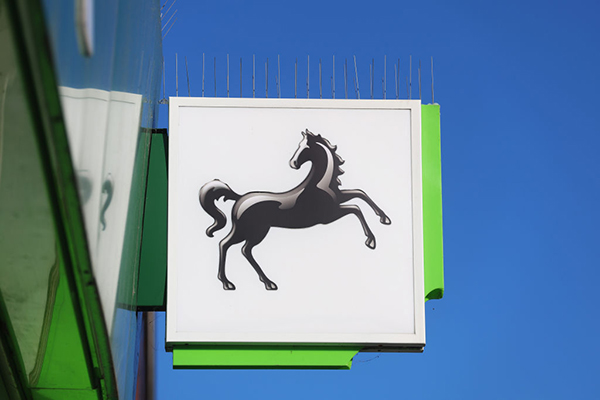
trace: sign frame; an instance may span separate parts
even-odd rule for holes
[[[167,314],[166,344],[168,349],[177,348],[184,346],[222,346],[226,345],[239,346],[326,346],[359,347],[364,351],[422,351],[425,344],[424,278],[423,225],[423,193],[421,139],[421,100],[334,100],[312,99],[274,99],[208,98],[172,97],[169,100],[169,196],[168,247]],[[413,223],[413,285],[414,333],[402,333],[362,334],[358,333],[344,334],[337,333],[301,334],[288,333],[284,334],[246,333],[242,337],[239,333],[211,335],[202,335],[195,332],[179,332],[175,329],[177,318],[177,308],[174,295],[177,291],[177,263],[176,250],[177,246],[176,221],[170,208],[178,192],[177,181],[179,154],[179,112],[181,107],[224,108],[251,108],[323,109],[370,110],[408,110],[410,114],[411,144],[412,203]]]

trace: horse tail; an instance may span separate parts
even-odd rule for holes
[[[217,179],[215,179],[202,186],[199,192],[199,200],[202,207],[208,214],[214,218],[214,223],[206,229],[206,235],[213,238],[213,233],[221,229],[225,226],[227,219],[224,213],[215,205],[215,201],[222,197],[226,200],[233,200],[237,201],[241,196],[236,193],[226,184]]]

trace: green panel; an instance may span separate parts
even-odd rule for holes
[[[274,346],[270,347],[234,346],[208,346],[204,347],[187,347],[183,349],[173,348],[173,364],[174,368],[218,369],[222,368],[235,369],[332,369],[350,369],[353,357],[360,351],[360,347],[346,348],[317,347],[301,346],[290,347]]]
[[[165,310],[166,271],[167,265],[167,140],[166,129],[155,131],[152,136],[146,193],[146,201],[144,214],[142,248],[138,288],[138,309],[161,311]]]
[[[444,291],[443,246],[442,205],[441,156],[440,115],[440,107],[436,104],[431,105],[422,105],[422,162],[423,196],[423,226],[424,248],[424,283],[426,300],[442,298]]]

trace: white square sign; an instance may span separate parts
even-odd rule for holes
[[[421,168],[421,125],[420,100],[357,100],[192,98],[170,97],[167,346],[182,344],[348,344],[391,350],[421,349],[425,345],[424,309]]]

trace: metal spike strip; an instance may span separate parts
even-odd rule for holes
[[[277,69],[275,77],[276,92],[275,97],[282,98],[281,56],[277,54]],[[354,85],[356,99],[361,99],[357,57],[353,54],[354,72],[352,77]],[[400,82],[401,78],[400,69],[400,58],[393,65],[396,100],[400,98]],[[374,57],[369,64],[370,98],[375,100],[375,72]],[[381,78],[382,92],[381,99],[387,99],[387,55],[384,55],[383,64],[383,74]],[[408,73],[406,77],[406,99],[412,99],[412,55],[410,55]],[[336,72],[335,55],[332,55],[332,73],[330,77],[331,91],[330,97],[336,99]],[[226,96],[231,97],[230,86],[230,63],[229,54],[226,54]],[[348,100],[348,61],[346,57],[343,64],[344,86],[344,97]],[[256,97],[256,57],[253,53],[252,60],[252,97]],[[318,66],[319,80],[319,98],[323,99],[323,63],[320,57]],[[206,78],[205,53],[202,53],[202,89],[201,96],[205,98]],[[265,68],[265,97],[269,99],[269,59],[266,57]],[[294,65],[294,98],[298,98],[298,60],[296,57]],[[310,55],[307,55],[306,98],[310,98]],[[163,92],[158,104],[168,104],[166,97],[166,89],[165,64],[163,58]],[[184,56],[187,84],[188,96],[191,96],[191,84],[189,64],[186,56]],[[422,94],[422,63],[419,59],[418,68],[418,80],[419,100],[423,101]],[[175,95],[179,97],[178,56],[176,52],[175,57]],[[431,103],[435,104],[433,57],[430,57],[431,69]],[[213,62],[214,96],[217,97],[217,58],[215,55]],[[243,58],[240,56],[240,98],[243,98]]]

